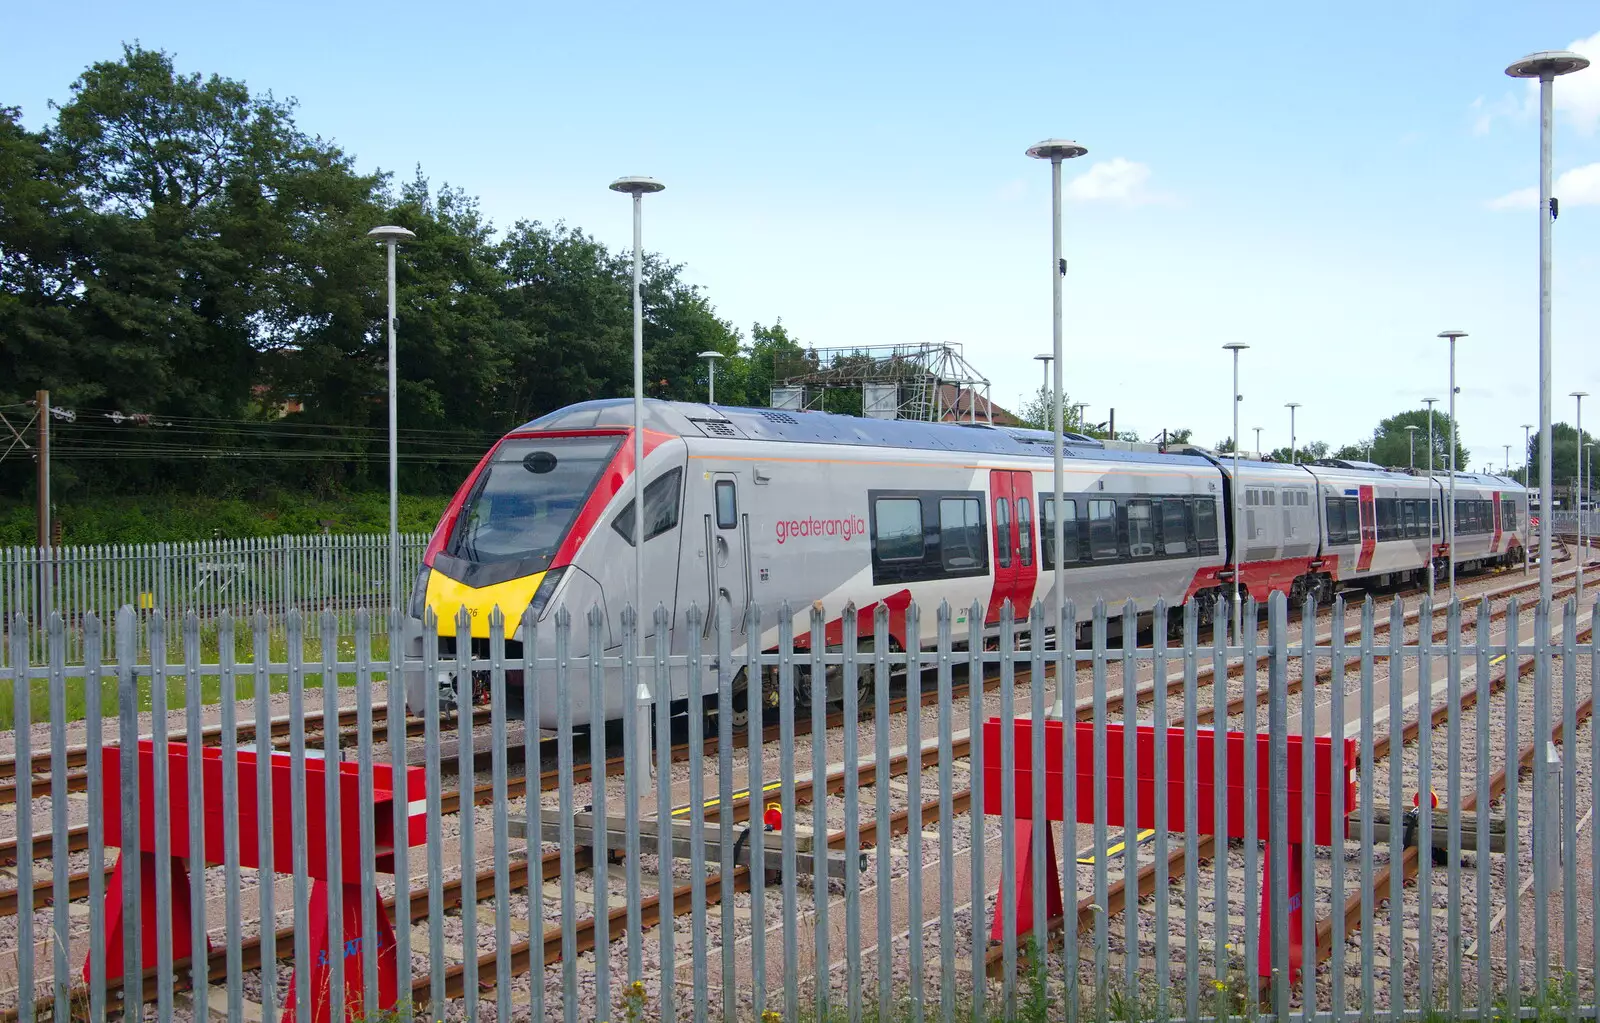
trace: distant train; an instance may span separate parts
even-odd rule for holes
[[[1192,448],[1179,453],[1125,450],[1073,435],[1066,446],[1063,551],[1054,551],[1053,438],[1049,432],[978,425],[876,420],[829,414],[649,401],[645,404],[645,519],[643,607],[666,608],[671,654],[687,652],[689,608],[729,607],[736,658],[751,642],[776,647],[778,608],[789,602],[798,644],[807,643],[810,607],[819,600],[828,612],[826,642],[837,648],[842,636],[841,610],[852,601],[858,609],[862,647],[871,647],[873,612],[885,604],[894,648],[933,644],[940,601],[955,608],[957,636],[966,634],[968,608],[977,600],[993,630],[1008,599],[1023,620],[1035,600],[1052,616],[1056,566],[1081,619],[1101,599],[1117,615],[1130,598],[1144,614],[1163,598],[1175,617],[1191,601],[1204,621],[1233,587],[1232,554],[1238,550],[1241,589],[1259,599],[1274,591],[1327,601],[1340,586],[1422,581],[1449,556],[1443,521],[1449,475],[1426,477],[1348,461],[1300,465],[1241,460],[1236,480],[1231,459]],[[542,622],[560,604],[580,615],[599,607],[609,651],[622,644],[622,608],[633,600],[632,404],[602,399],[566,407],[513,430],[490,450],[457,492],[431,537],[408,609],[418,624],[429,609],[439,618],[441,656],[454,657],[456,614],[464,606],[471,616],[473,651],[486,654],[490,611],[499,606],[513,631],[527,608]],[[1454,550],[1461,568],[1520,562],[1528,539],[1527,491],[1508,477],[1456,474]],[[431,690],[453,703],[457,680],[443,663],[432,680],[410,671],[407,702],[418,709]],[[604,718],[621,716],[621,678],[607,680]],[[748,601],[762,609],[760,636],[745,635],[742,619]],[[574,723],[592,719],[584,685],[571,695]],[[540,694],[540,725],[555,724],[555,694]],[[926,608],[917,637],[907,635],[906,606]],[[510,713],[521,713],[521,677],[507,686]],[[554,629],[539,631],[540,657],[553,655]],[[685,698],[688,679],[677,673],[671,696]],[[642,633],[651,641],[656,626],[647,612]],[[811,699],[810,679],[800,679],[799,695]],[[828,696],[836,699],[842,680],[831,678]]]

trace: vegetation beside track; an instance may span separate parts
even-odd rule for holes
[[[255,496],[218,496],[166,494],[115,496],[83,496],[60,501],[54,510],[65,544],[152,543],[312,534],[327,531],[334,534],[379,533],[388,531],[388,491],[353,491],[334,497],[317,497],[287,489],[272,489]],[[30,500],[0,500],[0,546],[33,545],[36,536],[35,507]],[[399,525],[402,532],[431,533],[449,500],[449,495],[400,495]]]

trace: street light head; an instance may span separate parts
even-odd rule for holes
[[[375,227],[366,234],[368,238],[380,243],[404,243],[415,239],[415,233],[403,227],[391,225]]]
[[[707,350],[698,353],[698,358],[711,359],[720,359],[725,357],[721,352]]]
[[[1414,432],[1420,429],[1420,427],[1413,425],[1409,425],[1404,428],[1410,432]]]
[[[1028,148],[1025,153],[1030,157],[1055,161],[1070,159],[1086,155],[1088,149],[1072,140],[1058,139],[1047,139]]]
[[[1290,402],[1285,405],[1286,408],[1295,409],[1302,407],[1302,403],[1296,402]]]
[[[1053,361],[1054,357],[1052,354],[1041,354],[1033,357],[1035,361],[1039,361],[1047,363]]]
[[[1248,344],[1237,342],[1230,342],[1222,346],[1223,349],[1237,352],[1250,348]]]
[[[609,185],[610,190],[631,194],[636,196],[658,192],[664,189],[664,184],[652,178],[644,176],[625,176],[617,179]]]
[[[1467,332],[1459,330],[1445,330],[1436,335],[1440,338],[1455,340],[1467,336]]]
[[[1579,391],[1570,392],[1570,396],[1581,399],[1583,397],[1589,396],[1589,392]]]
[[[1541,51],[1525,57],[1506,68],[1506,74],[1511,77],[1541,79],[1563,75],[1582,70],[1589,66],[1590,62],[1585,56],[1569,51]]]

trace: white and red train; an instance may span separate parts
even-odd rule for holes
[[[894,646],[932,645],[940,601],[956,609],[958,636],[975,601],[992,629],[1008,600],[1022,619],[1037,600],[1051,621],[1056,571],[1081,618],[1101,599],[1117,615],[1130,598],[1143,614],[1163,598],[1176,616],[1191,601],[1205,620],[1232,587],[1235,551],[1244,592],[1259,599],[1274,591],[1326,600],[1340,587],[1420,580],[1443,564],[1451,541],[1461,568],[1520,561],[1528,538],[1527,492],[1508,477],[1457,474],[1454,537],[1443,526],[1449,477],[1416,475],[1353,463],[1302,465],[1241,461],[1236,479],[1231,459],[1192,449],[1180,454],[1117,450],[1078,437],[1068,444],[1064,476],[1064,550],[1054,552],[1053,441],[1048,432],[652,401],[646,403],[644,608],[665,607],[671,654],[687,652],[689,608],[732,607],[735,656],[754,641],[767,650],[777,645],[777,612],[787,602],[800,644],[808,642],[810,608],[819,600],[829,613],[826,641],[840,643],[842,608],[856,605],[864,644],[870,644],[874,610],[886,604]],[[453,657],[456,614],[464,606],[471,616],[474,646],[486,649],[490,612],[500,607],[513,631],[528,607],[541,620],[560,604],[580,615],[598,607],[610,651],[622,643],[622,608],[634,600],[632,402],[602,399],[563,408],[514,430],[492,448],[457,492],[432,537],[412,594],[409,614],[419,621],[430,609],[440,622],[442,654]],[[407,695],[415,708],[434,684],[453,701],[454,677],[442,669],[432,681],[410,672]],[[904,609],[913,601],[926,610],[918,637],[908,636]],[[607,681],[606,719],[624,709],[619,679]],[[741,620],[748,602],[763,610],[759,635],[746,635]],[[590,721],[589,700],[576,693],[574,722]],[[556,701],[541,698],[541,725],[554,724]],[[687,694],[687,678],[674,671],[674,699]],[[509,687],[513,712],[521,706],[519,679]],[[654,636],[654,616],[645,614],[644,636]],[[554,629],[544,628],[539,645],[554,644]]]

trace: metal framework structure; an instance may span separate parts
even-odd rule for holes
[[[960,420],[993,422],[990,381],[965,359],[962,344],[954,342],[929,342],[847,348],[808,349],[802,354],[774,353],[773,406],[812,410],[822,410],[828,391],[851,390],[863,393],[863,413],[873,417],[938,422],[952,417]]]

